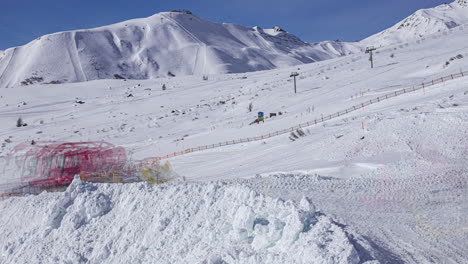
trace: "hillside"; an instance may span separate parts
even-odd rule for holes
[[[127,260],[137,252],[141,262],[150,262],[160,256],[163,247],[167,262],[183,263],[192,260],[240,263],[262,259],[292,263],[297,256],[308,256],[318,261],[331,256],[338,263],[346,257],[357,263],[374,260],[384,263],[464,263],[468,261],[466,227],[463,221],[467,216],[468,164],[466,160],[468,122],[467,77],[449,81],[378,103],[317,126],[304,128],[305,136],[292,141],[289,135],[189,154],[169,159],[175,171],[186,179],[157,187],[149,187],[145,184],[74,184],[66,193],[14,198],[0,201],[2,230],[4,239],[0,241],[0,259],[3,264],[21,262],[29,256],[49,261],[50,253],[63,249],[71,254],[53,256],[58,262],[87,260],[104,263]],[[354,54],[316,63],[274,70],[241,74],[211,74],[205,80],[198,76],[166,77],[153,80],[97,80],[84,83],[33,85],[8,90],[0,99],[0,134],[4,142],[1,148],[2,182],[18,183],[21,172],[5,165],[7,154],[16,144],[33,141],[107,141],[124,147],[132,160],[161,156],[194,147],[265,134],[325,116],[380,96],[467,69],[466,27],[457,27],[424,39],[379,49],[375,55],[375,68],[371,69],[366,54]],[[304,213],[313,213],[299,207],[303,196],[309,197],[319,214],[335,219],[332,226],[326,219],[304,229]],[[267,248],[258,246],[277,240],[281,230],[289,230],[282,239],[289,244],[292,234],[299,234],[298,255],[285,253],[293,250],[280,246],[273,256]],[[215,203],[212,209],[205,203],[222,199],[240,212],[215,215],[223,203]],[[275,219],[275,206],[285,200],[294,216]],[[183,228],[184,242],[159,240]],[[265,123],[249,125],[260,110],[268,115]],[[298,72],[298,94],[294,94],[290,74],[293,70]],[[348,229],[355,229],[363,243],[355,243]],[[201,249],[217,253],[204,258],[196,254]],[[56,244],[43,248],[40,241],[62,241]],[[264,207],[263,196],[276,198]],[[15,127],[20,116],[28,126]],[[337,249],[321,254],[317,248]],[[134,235],[137,230],[146,230],[148,234]],[[318,247],[302,247],[305,242]],[[207,240],[203,233],[218,241]],[[269,113],[279,114],[270,119]],[[203,228],[194,231],[188,227]]]
[[[366,45],[372,45],[377,47],[382,46],[387,46],[391,44],[404,43],[408,41],[412,41],[428,37],[433,33],[442,32],[463,25],[468,24],[468,5],[466,0],[455,0],[454,2],[445,4],[432,8],[419,10],[410,16],[399,22],[390,28],[367,38],[360,42]]]
[[[57,83],[78,82],[102,79],[151,79],[168,76],[193,75],[248,72],[273,69],[324,60],[357,52],[361,50],[357,44],[329,41],[321,43],[307,43],[278,27],[274,29],[250,28],[234,24],[222,24],[209,22],[190,14],[174,12],[163,12],[147,18],[136,19],[98,28],[57,33],[43,36],[23,46],[8,49],[0,54],[0,88],[39,83]]]
[[[53,34],[22,47],[4,52],[12,62],[0,71],[12,78],[17,69],[47,69],[49,80],[38,73],[24,85],[1,91],[0,100],[0,263],[195,263],[212,264],[235,263],[306,263],[373,264],[468,263],[468,65],[467,26],[458,26],[382,47],[374,53],[374,68],[370,68],[369,55],[362,52],[345,55],[349,48],[346,43],[326,42],[308,45],[287,32],[276,29],[247,28],[238,25],[209,23],[192,15],[164,13],[152,17],[95,29]],[[113,182],[91,183],[76,177],[70,185],[20,196],[17,190],[32,190],[42,167],[52,166],[56,173],[69,169],[74,155],[48,156],[40,164],[36,159],[21,160],[21,154],[11,152],[18,145],[37,146],[41,142],[85,142],[104,141],[125,148],[128,166],[177,152],[181,155],[164,159],[174,178],[167,182],[148,181],[141,169],[131,176],[101,165],[95,175],[111,174]],[[149,75],[145,75],[152,63],[141,63],[146,48],[158,54],[155,60],[165,55],[158,51],[167,39],[178,45],[174,49],[166,42],[167,59]],[[277,69],[240,73],[218,73],[219,69],[231,71],[244,63],[253,70],[261,57],[282,66]],[[274,133],[308,122],[301,130],[233,145],[217,144]],[[119,79],[109,75],[120,69],[112,63],[122,60],[129,68],[125,71],[143,79]],[[310,50],[315,54],[328,54],[329,59],[303,65],[300,58]],[[338,112],[343,114],[317,124],[313,121]],[[195,152],[184,150],[209,145],[218,147]],[[19,54],[23,60],[29,55],[40,61],[20,63]],[[142,182],[123,183],[119,180],[128,176]],[[265,122],[255,123],[259,111],[265,113]],[[235,47],[242,51],[237,60],[231,60]],[[298,72],[296,94],[291,72]],[[246,43],[258,48],[254,51],[240,48]],[[94,59],[106,67],[85,64]],[[33,52],[56,50],[48,56]],[[69,79],[53,84],[63,74]],[[184,64],[186,58],[192,58],[191,67]],[[342,111],[356,106],[360,107],[351,112]],[[186,71],[171,71],[179,66]],[[374,101],[389,94],[391,98]],[[166,76],[169,70],[177,77]],[[101,46],[115,48],[101,50]],[[203,32],[208,23],[209,32]]]
[[[378,47],[418,40],[428,37],[435,33],[446,31],[468,23],[468,8],[465,0],[458,0],[449,4],[445,4],[432,8],[419,10],[412,15],[388,29],[355,43],[328,41],[316,43],[307,43],[277,26],[271,29],[253,28],[233,24],[209,22],[191,14],[180,12],[162,12],[147,18],[136,19],[98,28],[63,32],[43,36],[23,46],[15,47],[0,52],[0,88],[38,84],[79,82],[103,79],[152,79],[170,76],[252,72],[305,64],[330,59],[363,51],[365,46],[374,46]]]

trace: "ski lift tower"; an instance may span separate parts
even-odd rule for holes
[[[368,53],[370,54],[370,58],[369,59],[371,63],[371,68],[373,68],[373,51],[374,51],[377,49],[373,46],[369,46],[371,47],[367,47],[365,52],[366,54]]]
[[[292,72],[290,76],[291,77],[295,78],[294,79],[294,89],[295,93],[297,93],[296,86],[296,76],[298,76],[300,75],[296,72]]]

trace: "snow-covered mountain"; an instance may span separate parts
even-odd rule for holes
[[[399,22],[390,28],[367,38],[360,42],[364,44],[378,46],[385,46],[401,42],[405,42],[416,39],[422,38],[431,34],[456,27],[468,23],[468,0],[457,0],[451,3],[447,3],[433,8],[419,10],[410,16]]]
[[[50,193],[0,200],[0,263],[26,263],[33,258],[47,263],[290,263],[468,263],[466,223],[468,208],[468,77],[452,80],[389,99],[311,127],[303,128],[305,135],[292,141],[287,135],[192,153],[168,159],[175,172],[186,179],[157,186],[142,183],[126,184],[91,184],[76,182],[64,193]],[[370,68],[367,55],[357,54],[306,65],[252,73],[210,75],[208,81],[196,76],[144,80],[105,80],[55,85],[31,85],[2,92],[0,99],[0,195],[3,183],[19,183],[22,170],[3,165],[10,150],[22,142],[58,141],[69,142],[105,141],[125,148],[133,160],[157,157],[194,147],[268,134],[319,118],[421,83],[468,69],[466,42],[468,27],[461,27],[446,34],[440,33],[420,42],[379,50],[374,69]],[[258,110],[266,113],[265,123],[249,125],[257,116]],[[298,71],[297,95],[293,89],[290,71]],[[351,232],[350,228],[370,242],[361,244]],[[19,116],[28,126],[16,127]]]
[[[468,212],[468,52],[466,45],[468,27],[461,26],[456,29],[433,34],[423,40],[380,49],[372,69],[366,54],[354,54],[320,62],[266,71],[237,74],[213,74],[204,79],[197,75],[141,80],[99,80],[77,83],[30,85],[0,92],[0,263],[28,263],[35,259],[43,263],[319,263],[357,263],[361,264],[390,263],[468,263],[468,234],[466,224]],[[38,195],[4,198],[3,193],[31,192],[35,188],[22,175],[37,173],[35,179],[40,179],[41,169],[52,165],[58,172],[70,167],[67,157],[50,159],[49,165],[29,159],[21,163],[21,153],[11,151],[24,142],[34,144],[48,141],[71,142],[105,141],[125,148],[130,164],[177,152],[186,154],[167,159],[178,178],[159,186],[148,183],[86,183],[77,179],[64,193],[42,192]],[[43,38],[34,45],[56,45],[56,49],[42,56],[32,53],[40,49],[18,48],[15,55],[43,58],[44,67],[55,74],[45,58],[52,56],[58,73],[64,68],[74,73],[72,58],[79,58],[84,73],[93,71],[84,62],[99,52],[100,63],[125,57],[136,60],[145,53],[133,51],[142,46],[162,50],[160,38],[151,38],[158,43],[132,33],[149,27],[143,23],[134,26],[116,25],[122,32],[110,28],[51,35],[50,43]],[[194,55],[188,51],[203,52],[196,42],[187,40],[188,32],[168,30],[159,32],[179,45],[190,45],[187,53],[165,63],[177,66],[176,59]],[[280,29],[253,29],[247,31],[259,37],[246,38],[250,41],[286,36]],[[207,33],[190,31],[205,43],[222,43],[227,37],[211,30]],[[290,133],[268,138],[262,137],[307,122],[312,125]],[[218,24],[220,31],[232,33],[241,26]],[[265,112],[265,122],[249,125],[260,111]],[[181,46],[162,47],[173,55],[185,49]],[[297,95],[293,89],[292,71],[298,71]],[[435,84],[413,92],[407,91],[435,79]],[[339,111],[338,117],[318,124],[314,122]],[[123,36],[135,36],[128,48],[124,49]],[[188,153],[183,151],[201,146],[209,149]],[[264,138],[260,141],[238,140],[252,137]],[[381,101],[377,99],[399,94],[403,90],[404,94]],[[113,181],[119,181],[119,173],[112,171]],[[15,61],[15,68],[29,65],[24,57],[25,65]],[[114,50],[98,49],[99,45],[111,46]],[[346,111],[373,101],[357,111]],[[227,146],[219,142],[244,142]],[[143,171],[132,174],[135,178],[144,176]],[[226,43],[223,51],[238,44]],[[203,65],[205,60],[197,61],[190,65]]]
[[[444,4],[433,8],[419,10],[412,15],[388,29],[356,43],[329,41],[314,43],[308,43],[276,26],[272,29],[250,28],[241,25],[209,22],[186,12],[162,12],[147,18],[136,19],[93,29],[62,32],[43,36],[23,46],[11,48],[0,52],[0,88],[37,83],[58,83],[77,82],[101,79],[149,79],[167,76],[249,72],[303,64],[329,59],[362,51],[363,47],[371,45],[384,46],[409,41],[468,23],[468,7],[467,0],[458,0],[449,4]]]
[[[37,83],[50,83],[77,82],[100,79],[126,78],[133,79],[149,79],[163,76],[246,72],[272,69],[284,66],[291,66],[333,58],[361,50],[356,44],[331,41],[311,44],[305,42],[278,27],[271,29],[263,29],[259,27],[250,28],[235,24],[213,23],[184,12],[163,12],[147,18],[137,19],[88,30],[80,30],[57,33],[43,36],[23,46],[8,49],[0,55],[0,88]]]

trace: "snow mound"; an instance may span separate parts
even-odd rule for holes
[[[154,186],[145,183],[129,184],[90,184],[76,179],[64,193],[59,193],[8,199],[0,202],[1,217],[0,263],[28,263],[32,261],[47,263],[217,263],[359,263],[359,256],[345,231],[328,217],[317,211],[306,197],[298,203],[271,198],[257,193],[242,185],[217,183],[174,183],[166,185]]]

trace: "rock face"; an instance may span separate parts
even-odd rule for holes
[[[131,20],[108,26],[93,29],[63,32],[43,36],[23,46],[8,49],[0,54],[0,88],[37,83],[54,83],[77,82],[100,79],[126,78],[131,79],[147,79],[165,76],[246,72],[273,69],[278,67],[298,65],[333,58],[362,50],[356,44],[330,41],[310,44],[283,30],[263,29],[258,27],[250,28],[239,25],[214,23],[204,20],[186,12],[163,12],[147,18]]]
[[[367,45],[382,46],[418,39],[434,33],[440,32],[468,23],[468,13],[467,0],[458,0],[449,4],[445,4],[432,8],[419,10],[410,16],[396,24],[392,27],[386,30],[376,34],[362,41],[362,43]]]

